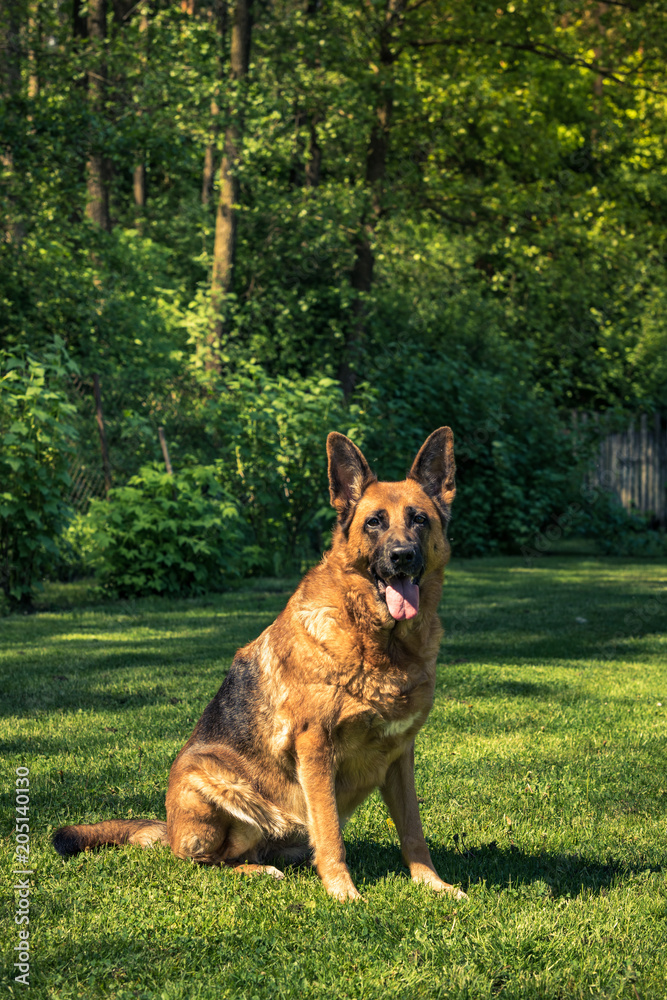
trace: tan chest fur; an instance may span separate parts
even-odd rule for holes
[[[345,606],[336,599],[342,588],[331,587],[333,592],[327,600],[330,567],[325,564],[304,581],[292,600],[301,607],[298,617],[288,608],[258,640],[256,647],[265,682],[261,687],[270,703],[260,715],[265,720],[264,741],[281,770],[290,770],[297,735],[310,726],[323,727],[331,746],[341,820],[375,787],[382,784],[386,771],[412,741],[426,719],[432,704],[435,684],[435,665],[441,630],[433,608],[440,594],[440,577],[424,588],[426,597],[422,613],[414,623],[397,623],[392,629],[379,619],[372,630],[353,629],[356,602],[368,613],[366,596],[348,588]],[[317,596],[311,605],[303,596],[313,587]]]

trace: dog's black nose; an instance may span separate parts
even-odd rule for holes
[[[414,547],[408,546],[396,546],[389,554],[392,567],[396,573],[401,573],[412,574],[418,566],[419,559],[417,551]]]

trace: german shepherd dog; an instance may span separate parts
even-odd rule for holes
[[[414,741],[432,706],[441,629],[437,613],[445,566],[451,553],[445,532],[455,491],[453,433],[444,426],[427,437],[404,482],[378,482],[360,450],[344,435],[332,432],[327,439],[331,501],[338,513],[332,546],[319,565],[308,572],[278,618],[257,639],[238,651],[228,674],[171,768],[166,799],[167,821],[132,819],[63,827],[54,834],[53,845],[63,857],[104,844],[168,844],[178,857],[284,877],[270,862],[312,860],[328,893],[342,901],[360,897],[348,870],[341,828],[357,807],[378,787],[399,833],[403,858],[413,880],[461,898],[465,894],[441,879],[435,869],[422,830],[414,781]]]

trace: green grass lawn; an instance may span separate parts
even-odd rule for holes
[[[401,864],[395,831],[377,794],[362,806],[345,829],[349,866],[365,902],[341,905],[328,898],[313,870],[289,870],[283,883],[177,861],[167,849],[106,849],[63,862],[50,847],[50,831],[63,823],[133,816],[163,816],[168,767],[223,678],[237,647],[255,637],[284,605],[293,581],[263,581],[244,591],[194,600],[96,603],[81,584],[47,590],[40,614],[0,619],[4,914],[2,944],[11,996],[24,994],[11,969],[19,929],[14,923],[14,786],[16,766],[30,767],[30,997],[183,998],[483,998],[667,997],[667,567],[664,563],[554,556],[527,566],[521,559],[490,559],[452,564],[441,608],[446,633],[440,656],[435,707],[417,742],[417,786],[427,838],[441,876],[464,887],[470,899],[460,904],[412,884]]]

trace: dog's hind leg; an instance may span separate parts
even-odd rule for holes
[[[265,865],[245,862],[244,864],[233,865],[233,870],[239,873],[248,875],[267,874],[278,880],[284,879],[284,874],[278,869],[271,865]]]
[[[230,769],[218,755],[190,753],[177,760],[172,770],[167,797],[167,831],[172,851],[178,856],[209,864],[227,864],[244,873],[251,874],[263,871],[276,877],[283,877],[277,868],[259,863],[258,852],[270,837],[286,832],[287,821],[278,808],[261,796],[243,776]]]

